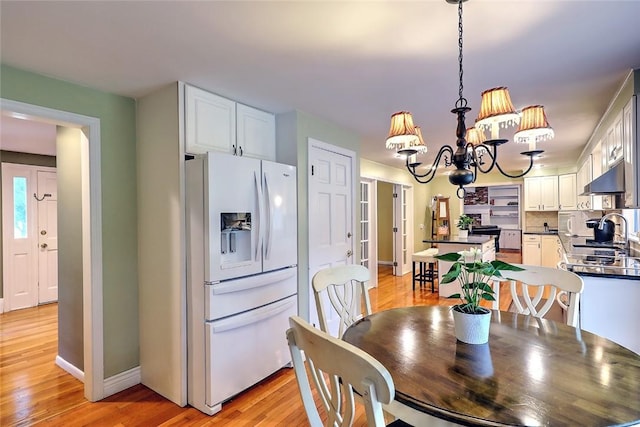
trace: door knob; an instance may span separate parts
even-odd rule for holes
[[[348,256],[346,257],[351,257],[353,253],[352,250],[348,250],[346,255]]]
[[[348,238],[351,238],[352,237],[352,233],[350,232],[348,232],[347,235]]]
[[[44,249],[48,247],[48,244],[46,243],[44,243],[39,246]]]

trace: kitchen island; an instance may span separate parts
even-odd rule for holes
[[[584,237],[573,237],[559,234],[562,247],[561,261],[565,268],[576,273],[583,279],[584,287],[580,302],[580,328],[611,340],[635,352],[640,354],[640,335],[637,331],[637,325],[640,325],[640,312],[637,308],[640,298],[640,259],[628,256],[624,245],[610,244],[594,244],[587,242]]]
[[[455,236],[448,239],[426,239],[422,242],[437,245],[439,255],[453,252],[457,252],[474,248],[481,250],[483,261],[493,261],[495,258],[495,240],[493,236],[483,235],[471,235],[466,238],[462,238]],[[448,271],[453,263],[438,260],[438,292],[441,297],[448,297],[456,293],[460,293],[461,287],[458,280],[447,284],[442,284],[442,278]]]

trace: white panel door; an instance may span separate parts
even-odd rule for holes
[[[355,191],[353,187],[353,155],[341,154],[342,150],[336,147],[336,151],[330,151],[331,146],[324,144],[315,145],[312,141],[309,148],[309,256],[310,280],[317,271],[325,268],[353,263],[353,215],[354,195]],[[310,305],[309,310],[311,322],[317,325],[318,321],[317,311],[312,287],[310,281],[309,288]],[[331,333],[335,335],[338,330],[338,314],[332,311],[328,315],[327,323]],[[327,298],[327,307],[331,306]]]
[[[37,283],[37,238],[35,238],[37,222],[34,200],[32,195],[35,191],[35,173],[33,169],[27,166],[3,163],[2,170],[3,242],[3,293],[6,311],[36,306],[38,302]]]
[[[38,221],[38,300],[39,304],[57,301],[58,297],[58,244],[57,221],[57,176],[55,172],[38,170],[37,173],[37,193],[38,199],[37,203]]]

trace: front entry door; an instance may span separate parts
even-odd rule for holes
[[[38,170],[37,173],[37,187],[38,237],[38,303],[40,304],[57,301],[58,297],[58,245],[57,222],[57,177],[55,172]]]
[[[4,311],[8,311],[36,306],[41,302],[57,301],[57,213],[56,201],[52,205],[47,199],[58,197],[55,188],[55,172],[53,168],[3,163],[2,168],[3,260],[3,283]],[[46,268],[42,267],[46,273],[42,296],[39,287],[41,262],[47,264]],[[54,242],[49,239],[40,240],[40,230],[52,231]],[[38,187],[38,172],[44,172],[42,185],[48,189],[40,191]],[[40,216],[47,218],[48,225],[44,228],[39,227]],[[39,205],[43,203],[49,206],[41,210]],[[38,201],[45,193],[52,195]],[[53,251],[45,250],[52,245]],[[45,249],[38,246],[46,244]],[[40,262],[40,254],[44,260]]]
[[[309,149],[309,283],[309,310],[311,322],[318,325],[317,312],[311,280],[314,274],[321,269],[341,265],[354,264],[354,234],[353,211],[354,202],[353,173],[354,154],[318,141],[310,140]],[[330,331],[335,335],[338,330],[338,314],[331,312],[327,321]],[[331,306],[327,300],[327,307]]]

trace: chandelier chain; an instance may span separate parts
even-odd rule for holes
[[[459,98],[456,104],[456,107],[467,107],[467,100],[463,96],[463,20],[462,16],[463,12],[463,5],[462,7],[463,0],[458,0],[458,41],[459,53],[458,57],[459,67]]]

